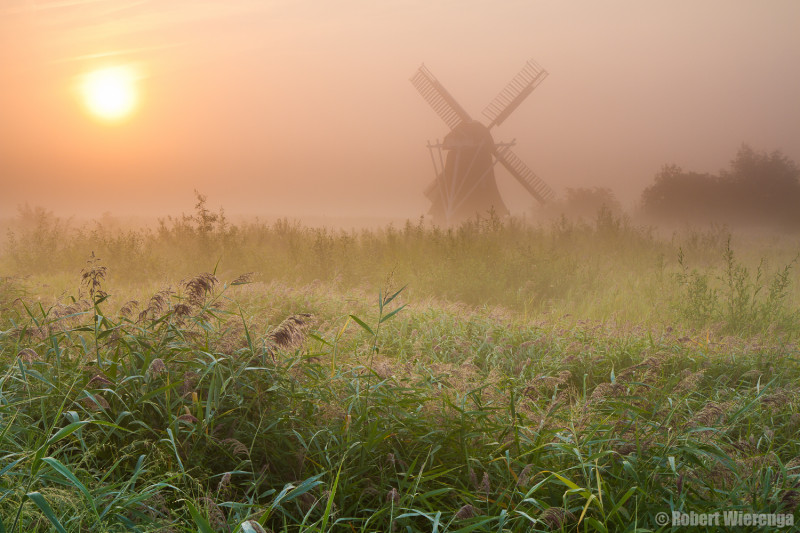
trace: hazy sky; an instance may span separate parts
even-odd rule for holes
[[[663,164],[672,162],[691,170],[715,172],[728,165],[742,141],[762,150],[780,150],[800,163],[800,1],[740,1],[403,1],[0,0],[0,216],[13,214],[18,204],[41,205],[62,214],[175,214],[192,209],[194,188],[208,195],[211,205],[233,212],[302,216],[312,214],[417,217],[429,208],[422,191],[434,176],[425,141],[443,137],[448,130],[407,80],[423,62],[475,118],[531,57],[551,74],[495,133],[495,141],[517,139],[516,153],[560,195],[566,187],[611,186],[625,204],[633,204]],[[140,74],[137,110],[125,121],[109,124],[88,114],[76,88],[81,76],[100,67],[130,65]],[[513,211],[527,210],[534,203],[504,170],[497,171],[501,192]]]

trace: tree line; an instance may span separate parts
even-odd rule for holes
[[[642,192],[642,210],[647,216],[663,222],[694,223],[716,222],[737,225],[770,226],[790,229],[800,227],[800,168],[796,163],[779,151],[768,152],[755,150],[744,143],[728,167],[715,174],[686,171],[676,165],[666,165],[655,175],[655,182]]]

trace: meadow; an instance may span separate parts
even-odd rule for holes
[[[0,264],[0,531],[229,531],[233,532],[422,531],[671,531],[657,513],[732,511],[793,514],[800,503],[799,380],[800,287],[798,235],[756,234],[716,227],[661,233],[603,209],[589,223],[563,219],[536,225],[486,216],[447,230],[420,221],[378,229],[343,231],[309,227],[291,221],[231,223],[199,198],[194,214],[164,218],[156,228],[124,230],[97,223],[75,227],[41,209],[23,208],[3,242]]]

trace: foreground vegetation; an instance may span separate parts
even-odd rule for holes
[[[166,220],[158,231],[111,232],[101,227],[71,231],[42,211],[8,241],[1,261],[9,275],[0,280],[0,529],[10,531],[655,531],[671,529],[656,522],[657,512],[738,510],[761,513],[794,513],[799,502],[798,321],[797,241],[749,241],[718,229],[662,238],[603,212],[592,226],[564,221],[546,228],[481,219],[449,232],[411,223],[402,229],[336,233],[287,223],[231,226],[200,202],[194,216]]]

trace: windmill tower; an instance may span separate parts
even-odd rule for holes
[[[436,177],[433,183],[426,188],[425,193],[432,203],[430,213],[436,223],[447,225],[458,223],[479,213],[484,213],[492,209],[501,217],[509,213],[499,193],[494,174],[494,165],[499,161],[539,203],[545,203],[554,196],[552,190],[509,149],[515,143],[495,143],[490,130],[504,121],[544,79],[549,73],[530,59],[523,68],[486,108],[482,113],[488,121],[488,126],[472,119],[423,64],[410,80],[424,98],[450,129],[442,142],[435,144],[428,143]]]

